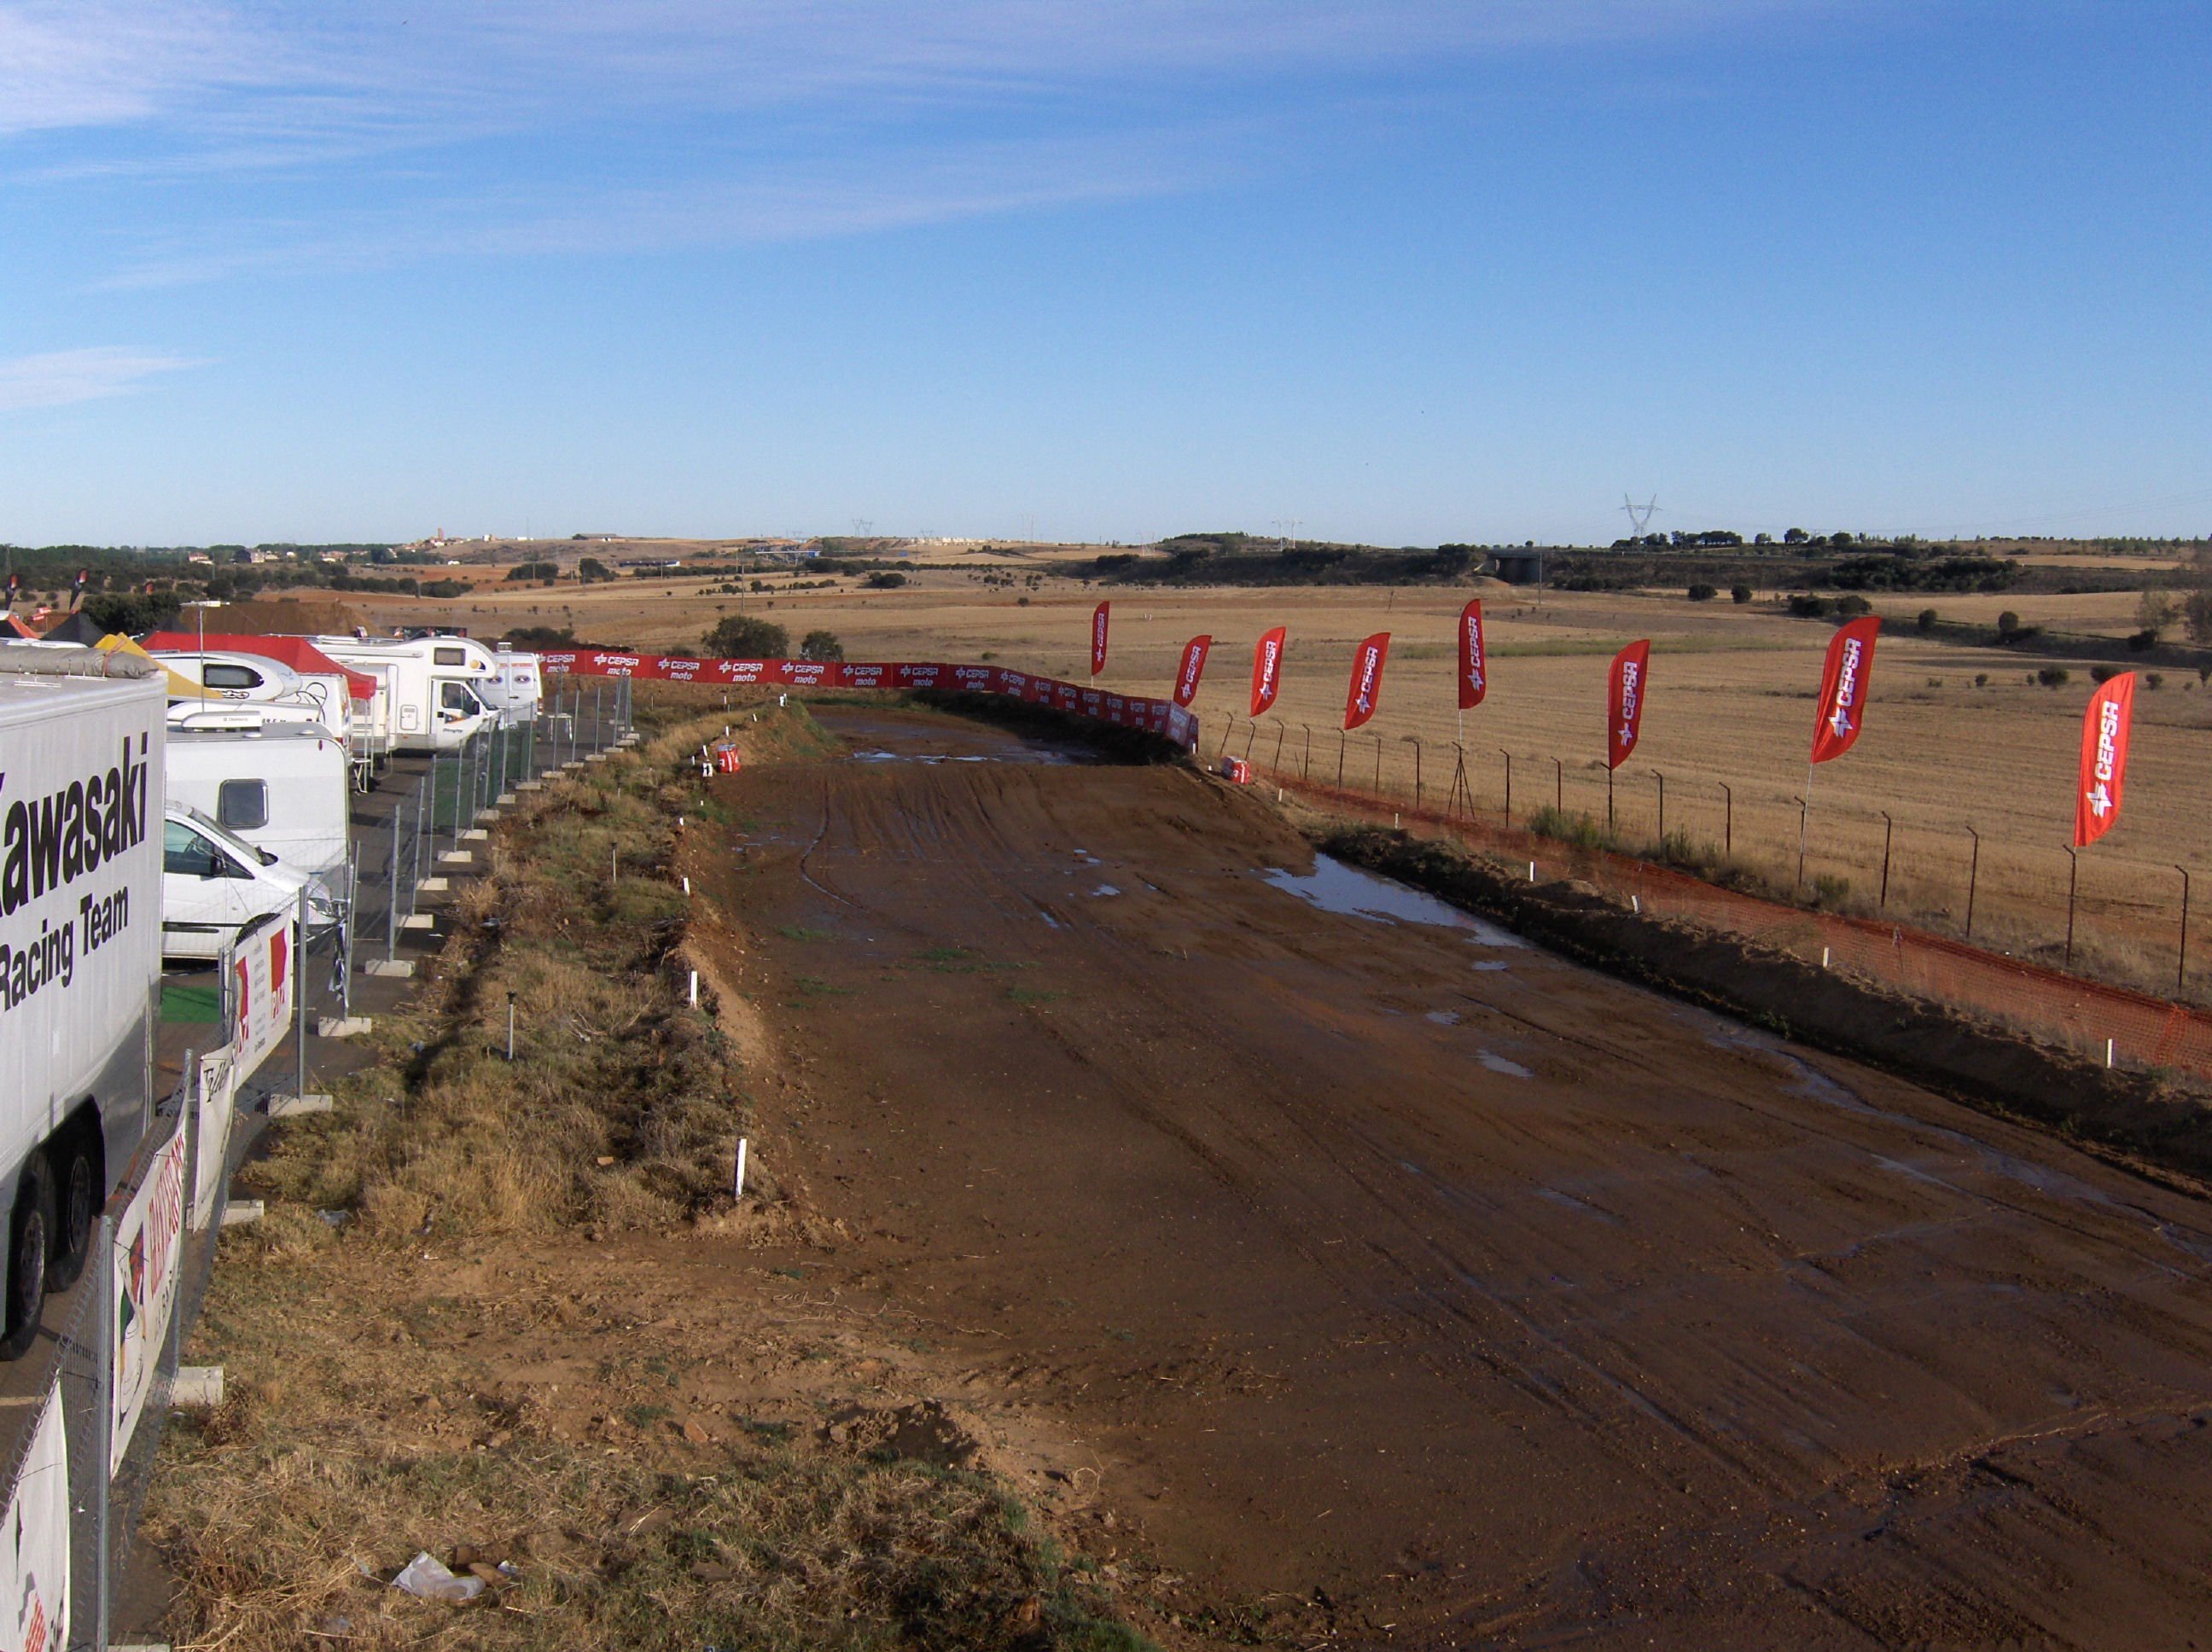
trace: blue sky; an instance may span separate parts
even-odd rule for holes
[[[2212,6],[2148,0],[645,0],[325,4],[0,0],[0,539],[169,544],[475,533],[878,531],[1125,539],[1229,526],[1382,544],[1612,538],[1624,491],[1660,501],[1659,527],[2050,533],[2212,531],[2212,139],[2202,111]]]

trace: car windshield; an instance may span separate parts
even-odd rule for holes
[[[249,868],[264,865],[258,851],[197,810],[185,810],[183,813],[190,819],[187,829],[199,834],[226,849]],[[173,817],[167,824],[167,832],[173,834],[180,823]]]

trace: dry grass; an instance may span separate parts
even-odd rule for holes
[[[646,748],[550,786],[527,818],[501,834],[490,876],[464,897],[465,922],[410,1012],[380,1023],[380,1062],[344,1083],[336,1114],[287,1125],[247,1177],[272,1207],[265,1225],[226,1240],[195,1351],[228,1366],[233,1397],[215,1416],[172,1430],[144,1522],[177,1578],[173,1630],[179,1644],[249,1652],[312,1644],[522,1649],[762,1647],[1138,1648],[1096,1592],[988,1476],[821,1452],[773,1431],[726,1442],[669,1434],[649,1387],[625,1407],[602,1398],[586,1439],[542,1384],[498,1378],[477,1341],[519,1327],[626,1373],[681,1351],[606,1301],[495,1291],[478,1301],[435,1294],[443,1257],[473,1277],[513,1280],[570,1232],[660,1231],[727,1209],[726,1174],[750,1081],[709,1015],[684,1005],[666,969],[682,929],[681,896],[659,875],[672,848],[672,802],[698,807],[680,758],[712,726],[664,702],[670,726]],[[382,1581],[419,1549],[490,1570],[488,1596],[465,1607],[410,1600]],[[753,759],[821,745],[803,707],[745,726]],[[520,1031],[514,1063],[502,1054],[509,992]]]

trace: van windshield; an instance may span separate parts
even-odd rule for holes
[[[447,682],[441,685],[440,704],[441,709],[464,716],[479,714],[485,709],[465,684],[457,682]]]

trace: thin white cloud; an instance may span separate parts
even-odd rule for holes
[[[98,347],[21,356],[0,361],[0,413],[69,405],[125,394],[155,375],[205,364],[191,359],[143,353],[119,347]]]

